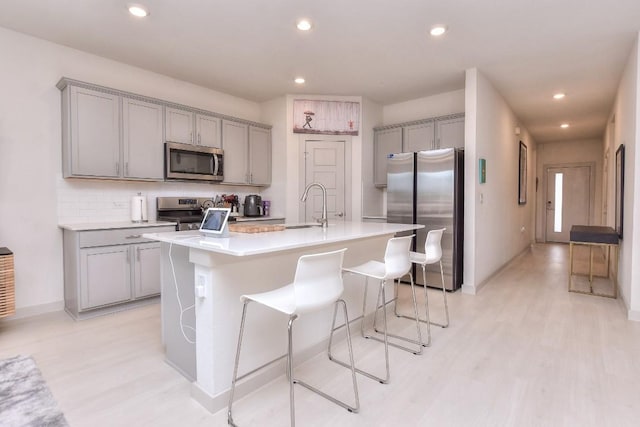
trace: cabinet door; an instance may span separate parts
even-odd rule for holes
[[[124,178],[163,180],[163,161],[162,106],[157,104],[127,98],[123,98],[123,138],[124,162]]]
[[[403,152],[414,152],[434,149],[434,122],[428,122],[404,127],[403,130],[404,133],[403,138]]]
[[[200,114],[196,114],[196,144],[216,148],[222,148],[221,141],[221,119],[211,116]]]
[[[222,120],[222,145],[224,152],[224,183],[236,183],[243,184],[248,183],[248,125],[228,120]]]
[[[119,245],[84,249],[80,249],[80,270],[81,274],[80,281],[80,310],[127,301],[131,299],[129,245]]]
[[[464,148],[464,117],[458,117],[454,118],[436,121],[436,142],[437,148]]]
[[[386,186],[387,180],[387,156],[390,154],[402,152],[402,127],[389,129],[374,131],[374,184],[377,186]]]
[[[146,244],[132,245],[132,255],[134,258],[133,267],[134,287],[133,285],[134,298],[139,298],[159,294],[161,289],[160,264],[160,253],[161,247],[160,243],[150,243]]]
[[[71,176],[77,176],[119,177],[120,173],[120,135],[119,126],[120,98],[115,95],[77,87],[70,87],[70,94],[71,98],[70,105],[71,145],[70,149],[71,161]]]
[[[166,133],[165,137],[166,141],[191,144],[193,143],[193,113],[189,111],[171,108],[166,108],[165,119],[166,129]]]
[[[271,130],[253,126],[249,126],[249,180],[251,184],[260,185],[269,185],[271,182]]]

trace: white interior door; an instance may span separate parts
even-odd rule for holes
[[[325,186],[327,190],[327,216],[330,223],[343,222],[345,218],[345,140],[317,140],[307,139],[305,143],[305,185],[316,182]],[[319,188],[315,187],[310,190],[309,196],[304,206],[304,214],[305,222],[314,222],[322,216],[322,193]]]
[[[547,168],[546,211],[546,242],[569,242],[569,233],[572,225],[589,225],[591,208],[591,166],[577,166],[573,167],[553,167]]]

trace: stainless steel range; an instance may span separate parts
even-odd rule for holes
[[[176,231],[199,229],[203,213],[208,207],[214,207],[214,200],[207,198],[181,197],[157,197],[157,219],[161,220],[177,222]]]

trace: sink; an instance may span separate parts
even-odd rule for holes
[[[321,224],[298,224],[294,225],[285,225],[285,228],[288,229],[303,229],[308,228],[321,227]]]

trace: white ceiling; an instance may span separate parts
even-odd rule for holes
[[[151,15],[142,20],[128,15],[126,0],[1,0],[0,5],[0,26],[154,71],[189,82],[254,101],[263,101],[287,94],[319,94],[360,95],[384,105],[463,88],[465,69],[476,67],[491,80],[538,142],[601,137],[623,69],[640,28],[640,0],[631,0],[271,0],[135,0],[148,7]],[[431,25],[444,22],[450,31],[438,40],[427,35]],[[294,25],[302,16],[311,19],[315,25],[309,33],[300,33]],[[565,101],[553,101],[551,95],[559,90],[568,93]],[[303,86],[296,86],[292,80],[300,74],[308,80]],[[559,130],[563,121],[572,124],[568,130]]]

